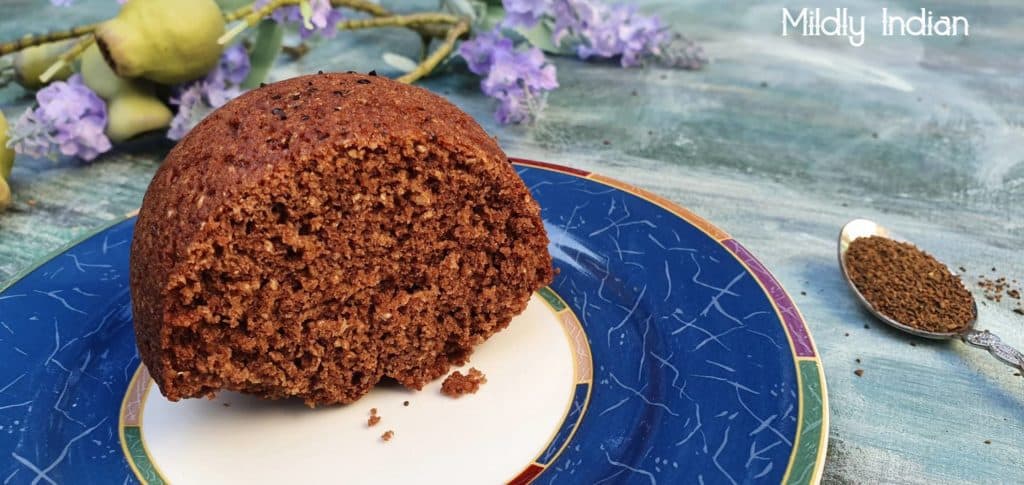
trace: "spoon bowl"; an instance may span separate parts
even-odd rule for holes
[[[846,252],[854,240],[864,237],[878,236],[906,243],[904,239],[893,236],[888,229],[873,221],[866,219],[854,219],[844,225],[839,235],[838,250],[839,264],[845,280],[859,301],[877,318],[887,324],[902,331],[925,338],[941,340],[956,338],[972,331],[977,319],[977,306],[972,297],[973,309],[973,317],[964,330],[960,332],[934,332],[922,330],[897,321],[875,308],[863,295],[850,278],[846,262]]]
[[[873,221],[865,219],[854,219],[844,225],[840,233],[838,243],[838,257],[843,276],[854,294],[864,307],[878,319],[898,330],[924,338],[939,340],[958,338],[973,346],[987,350],[999,360],[1008,365],[1024,370],[1024,354],[1001,341],[999,337],[986,330],[980,331],[974,328],[978,314],[977,302],[972,297],[973,315],[964,330],[957,332],[934,332],[922,330],[897,321],[875,308],[864,296],[850,278],[846,262],[846,253],[854,240],[864,237],[878,236],[902,242],[909,242],[892,235],[888,229]]]

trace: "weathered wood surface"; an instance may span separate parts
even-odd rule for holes
[[[886,224],[954,266],[964,265],[971,276],[992,271],[1024,281],[1024,36],[1024,5],[1016,0],[926,2],[936,12],[969,17],[972,35],[966,39],[883,38],[869,34],[866,46],[853,49],[843,39],[780,38],[781,2],[660,1],[637,2],[702,41],[715,62],[704,71],[630,70],[563,59],[557,61],[562,88],[551,95],[545,116],[532,127],[500,127],[491,120],[491,103],[479,93],[474,77],[457,73],[430,78],[422,85],[445,95],[480,120],[510,154],[589,169],[653,190],[696,211],[737,237],[765,262],[794,295],[813,331],[826,368],[832,410],[826,483],[1024,483],[1024,380],[984,353],[961,344],[918,341],[877,324],[855,305],[841,279],[835,260],[835,241],[840,225],[854,217],[869,217]],[[13,175],[14,208],[0,216],[0,282],[76,236],[137,207],[148,182],[169,144],[154,138],[90,164],[19,159]],[[413,55],[419,47],[415,36],[396,30],[345,33],[295,63],[277,67],[275,78],[325,69],[389,72],[379,57],[386,49]],[[113,0],[80,1],[73,9],[57,10],[42,0],[6,0],[0,20],[0,38],[97,19],[116,7]],[[1024,321],[1006,301],[980,305],[979,325],[1024,348]],[[882,7],[909,12],[924,4],[903,0],[864,2],[816,2],[818,7],[849,7],[853,13],[878,16]],[[17,88],[0,89],[0,109],[16,117],[29,99]]]

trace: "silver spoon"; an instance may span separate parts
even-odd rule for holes
[[[838,257],[843,276],[858,299],[872,314],[882,321],[893,327],[908,333],[925,338],[941,340],[957,338],[973,346],[987,350],[1000,361],[1018,369],[1024,370],[1024,354],[1003,342],[999,337],[986,330],[979,331],[974,328],[977,318],[977,306],[974,302],[973,317],[963,332],[931,332],[918,329],[897,321],[877,310],[868,302],[850,279],[846,265],[845,256],[850,245],[854,240],[862,237],[879,236],[900,241],[903,239],[892,236],[886,228],[872,221],[865,219],[856,219],[847,223],[840,232],[838,244]]]

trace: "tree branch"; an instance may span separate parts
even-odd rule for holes
[[[467,20],[462,20],[457,24],[449,29],[443,43],[432,53],[418,65],[416,69],[398,78],[397,81],[405,83],[412,83],[427,75],[435,69],[454,49],[456,41],[463,35],[469,32],[469,24]]]
[[[95,42],[95,37],[91,34],[82,38],[73,45],[66,51],[45,71],[40,76],[40,80],[44,83],[48,83],[52,77],[64,67],[71,63],[89,47]]]
[[[453,15],[442,13],[415,13],[406,15],[396,15],[377,17],[365,19],[357,19],[340,22],[336,27],[340,30],[352,30],[381,27],[411,27],[432,24],[456,24],[461,20]]]
[[[371,2],[363,0],[331,0],[331,5],[335,7],[344,7],[367,13],[376,17],[389,16],[392,14],[388,10],[381,6]]]
[[[69,29],[42,34],[35,35],[31,34],[26,35],[19,39],[0,44],[0,56],[16,52],[26,48],[77,37],[91,33],[98,24],[94,23],[75,27]]]

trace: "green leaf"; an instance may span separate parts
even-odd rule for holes
[[[491,30],[501,22],[505,15],[505,10],[500,4],[496,5],[487,5],[486,9],[479,22],[479,28],[482,30]]]
[[[268,19],[264,19],[257,25],[255,41],[249,55],[251,68],[248,75],[242,84],[242,89],[251,89],[257,87],[265,78],[281,51],[284,29],[275,21]]]
[[[248,4],[253,2],[249,0],[216,0],[216,2],[221,9],[227,11],[234,10]]]
[[[417,68],[417,63],[408,57],[391,52],[385,52],[382,56],[383,61],[387,64],[395,68],[404,73],[411,72]]]
[[[555,44],[552,39],[553,33],[553,29],[550,23],[542,21],[537,23],[533,28],[527,29],[521,27],[516,29],[516,32],[523,36],[529,43],[547,53],[557,55],[570,54],[573,52],[569,48],[560,46]]]
[[[446,9],[458,16],[467,17],[471,20],[476,20],[476,14],[477,14],[472,5],[468,0],[443,0],[444,6]]]
[[[303,25],[307,30],[313,30],[314,26],[311,21],[311,19],[313,12],[311,4],[309,0],[303,0],[299,2],[299,7]]]

